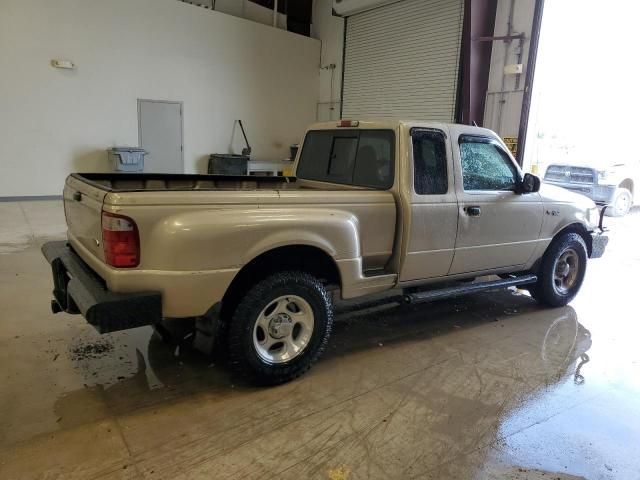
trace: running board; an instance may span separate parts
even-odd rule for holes
[[[403,302],[413,304],[427,302],[446,298],[453,297],[489,290],[500,289],[518,285],[530,284],[537,282],[537,275],[531,274],[516,277],[516,276],[498,280],[475,283],[465,284],[457,286],[431,290],[415,293],[403,295]]]

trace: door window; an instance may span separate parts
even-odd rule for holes
[[[412,137],[414,169],[414,189],[417,194],[423,195],[446,194],[448,189],[447,172],[447,162],[444,133],[438,131],[414,129],[411,133]]]
[[[518,174],[517,170],[507,153],[494,141],[490,139],[467,136],[461,136],[459,143],[464,190],[468,191],[479,190],[500,191],[515,190],[517,184]]]

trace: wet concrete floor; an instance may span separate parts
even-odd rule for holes
[[[640,210],[625,218],[608,220],[613,232],[606,258],[590,262],[584,289],[569,307],[543,310],[524,293],[511,290],[416,306],[379,304],[360,312],[342,305],[327,354],[308,374],[293,383],[269,389],[252,388],[231,377],[222,364],[187,348],[172,348],[155,339],[149,327],[100,336],[79,317],[49,313],[50,272],[38,249],[43,240],[63,236],[64,219],[59,202],[0,203],[0,479],[45,478],[109,479],[114,478],[284,478],[357,479],[372,478],[469,479],[640,479],[640,382],[638,292]]]

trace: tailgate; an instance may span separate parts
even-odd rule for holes
[[[104,262],[104,254],[102,244],[102,237],[101,218],[103,201],[107,191],[100,188],[77,177],[69,176],[66,181],[63,195],[65,212],[69,235],[69,239],[77,241],[96,257]]]

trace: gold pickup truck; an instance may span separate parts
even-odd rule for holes
[[[293,177],[236,177],[193,175],[91,173],[69,175],[63,194],[69,240],[44,244],[43,252],[52,267],[54,284],[52,310],[81,314],[101,333],[148,325],[160,327],[165,318],[198,319],[196,336],[207,336],[224,347],[232,369],[256,382],[271,384],[287,381],[306,371],[325,349],[332,327],[332,296],[345,299],[361,297],[393,289],[403,289],[405,302],[418,302],[515,285],[528,289],[536,300],[551,307],[567,304],[578,292],[585,276],[587,259],[602,256],[607,240],[598,209],[590,199],[540,182],[536,176],[523,173],[499,137],[490,130],[463,125],[417,122],[345,120],[312,125],[306,132]],[[493,274],[495,279],[470,281]]]

